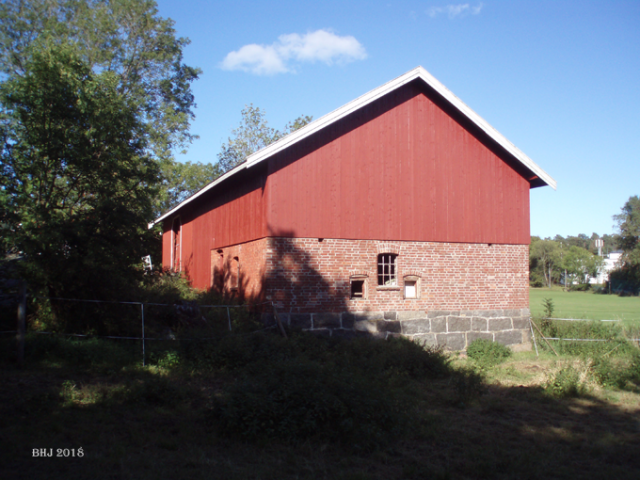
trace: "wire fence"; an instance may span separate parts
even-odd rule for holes
[[[201,313],[201,309],[212,309],[221,311],[226,324],[225,328],[230,332],[234,330],[232,318],[237,314],[232,315],[232,311],[238,312],[240,310],[257,312],[267,310],[275,310],[274,303],[270,301],[253,304],[199,304],[195,302],[167,303],[132,301],[123,301],[84,299],[36,296],[29,296],[33,299],[84,304],[125,305],[139,307],[139,316],[140,320],[139,335],[132,334],[126,335],[106,335],[79,333],[65,333],[41,331],[31,332],[37,335],[50,335],[80,338],[97,338],[142,341],[142,365],[146,366],[146,341],[153,341],[181,340],[192,341],[211,340],[220,338],[220,336],[204,336],[196,337],[181,336],[177,338],[171,330],[165,326],[165,335],[161,336],[148,336],[149,325],[145,325],[145,313],[149,313],[149,307],[167,307],[171,309],[168,315],[180,318],[195,319],[195,323],[213,330],[212,326],[205,316]],[[279,325],[275,324],[261,328],[254,328],[248,332],[229,333],[225,335],[242,336],[251,335],[276,328]],[[23,331],[17,330],[11,330],[1,331],[0,334],[15,334],[24,337],[24,326]],[[158,331],[157,325],[151,330],[157,335]],[[18,295],[5,295],[5,297],[13,297],[19,300]]]
[[[543,317],[537,319],[547,323],[542,329],[534,322],[534,318],[529,319],[533,343],[538,355],[538,347],[534,327],[539,335],[539,339],[545,342],[555,355],[559,355],[549,341],[559,342],[555,344],[561,352],[570,353],[597,353],[598,349],[597,345],[617,343],[618,347],[625,344],[630,345],[635,345],[640,349],[640,328],[634,328],[628,329],[614,324],[622,320],[597,320],[565,318]],[[565,322],[580,322],[582,323],[560,328],[552,326],[554,321]],[[598,326],[597,322],[609,322],[610,326]],[[588,350],[584,349],[589,344],[595,345]],[[551,335],[543,333],[543,329],[547,329]],[[585,335],[590,339],[575,335]],[[582,343],[585,347],[578,347]],[[574,347],[568,346],[573,343]]]

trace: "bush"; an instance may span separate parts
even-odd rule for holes
[[[588,390],[585,384],[580,381],[580,374],[573,366],[564,366],[545,384],[544,388],[547,393],[554,397],[559,398],[577,397],[586,394]]]
[[[615,348],[617,356],[631,353],[635,348],[626,339],[621,326],[611,322],[589,321],[565,321],[543,320],[540,324],[541,330],[546,337],[570,339],[590,339],[607,341],[558,341],[550,340],[559,354],[594,357],[608,352]],[[545,343],[541,341],[540,348],[549,349]]]
[[[141,363],[141,352],[138,344],[124,343],[119,343],[115,341],[92,338],[71,338],[40,334],[27,334],[25,344],[25,360],[30,361],[36,361],[55,362],[85,368],[107,368],[111,370],[118,369],[131,365]]]
[[[602,357],[597,357],[591,361],[591,370],[597,382],[606,387],[612,387],[620,389],[628,389],[632,390],[640,388],[640,352],[635,351],[629,358],[615,361]]]
[[[349,446],[371,447],[387,441],[410,426],[412,403],[411,397],[402,395],[396,390],[389,388],[383,381],[372,376],[361,376],[352,371],[322,365],[312,361],[291,361],[272,367],[267,374],[253,376],[232,387],[225,399],[217,400],[211,417],[224,433],[253,441],[277,439],[292,442],[314,437],[319,439],[337,441]]]
[[[203,368],[233,371],[241,380],[215,401],[211,414],[212,422],[228,435],[256,441],[275,439],[292,442],[313,437],[364,448],[381,444],[411,428],[411,413],[419,396],[410,393],[413,383],[407,380],[441,377],[452,373],[448,358],[435,350],[427,350],[406,339],[378,340],[366,338],[348,339],[319,337],[306,333],[294,333],[288,339],[272,334],[265,333],[245,336],[229,336],[214,344],[195,343],[185,350],[188,361],[196,362]]]
[[[489,367],[501,363],[512,355],[512,351],[507,347],[499,343],[483,339],[477,339],[470,344],[467,349],[467,355],[474,360],[480,365],[484,367]]]
[[[583,291],[581,292],[587,291],[591,289],[591,284],[587,283],[583,283],[579,284],[571,285],[569,287],[569,291]]]

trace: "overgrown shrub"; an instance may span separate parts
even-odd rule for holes
[[[559,354],[590,357],[601,355],[615,349],[617,355],[624,355],[629,354],[635,349],[625,337],[625,333],[622,326],[613,322],[587,321],[566,321],[544,320],[539,322],[541,330],[546,337],[568,339],[560,341],[550,340]],[[539,347],[546,350],[550,349],[545,342],[539,342]],[[583,339],[596,341],[578,341],[570,339]]]
[[[580,291],[582,292],[587,291],[591,289],[591,284],[587,283],[579,283],[581,284],[570,285],[569,287],[569,291]]]
[[[597,382],[606,387],[612,387],[620,389],[640,390],[640,352],[635,351],[627,358],[613,360],[602,356],[594,358],[591,362],[591,370]]]
[[[545,391],[552,396],[558,398],[578,397],[588,393],[588,388],[580,379],[580,373],[572,366],[564,366],[557,371],[547,382],[544,386]]]
[[[131,365],[141,363],[141,350],[139,344],[119,343],[113,341],[94,338],[75,338],[61,337],[56,335],[28,334],[25,340],[25,360],[32,362],[56,362],[71,366],[99,368],[107,368],[111,370],[116,370]]]
[[[197,344],[187,348],[187,358],[204,368],[230,370],[242,379],[223,396],[217,399],[212,410],[212,422],[228,435],[264,442],[273,438],[289,442],[316,437],[363,447],[380,444],[409,428],[411,415],[417,396],[409,393],[410,379],[434,378],[452,374],[448,358],[438,351],[425,349],[405,339],[389,340],[324,338],[305,333],[294,333],[287,340],[275,334],[264,333],[247,336],[227,336],[214,344]]]
[[[499,343],[483,339],[476,339],[467,347],[467,355],[474,360],[480,365],[484,367],[489,367],[500,363],[504,361],[512,355],[512,351],[507,347]]]
[[[544,311],[544,317],[548,318],[552,317],[555,309],[555,306],[552,298],[544,298],[542,304]]]
[[[386,442],[407,429],[410,424],[413,403],[410,396],[403,396],[399,391],[389,388],[379,377],[359,375],[354,371],[321,364],[311,361],[291,361],[280,364],[274,364],[268,372],[245,379],[233,387],[225,398],[216,400],[212,415],[215,425],[226,434],[254,441],[277,439],[292,442],[313,437],[340,442],[346,445],[367,448]]]

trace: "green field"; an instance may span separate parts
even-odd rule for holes
[[[598,320],[624,320],[626,324],[640,325],[640,297],[622,297],[615,295],[608,295],[594,294],[590,292],[565,292],[560,289],[536,288],[530,288],[530,308],[533,316],[542,316],[544,311],[542,304],[544,299],[551,298],[555,307],[554,316],[560,318],[572,318]]]

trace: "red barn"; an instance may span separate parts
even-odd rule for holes
[[[548,185],[555,188],[554,180],[420,66],[315,121],[248,157],[245,161],[155,221],[163,223],[163,265],[184,273],[196,288],[214,288],[230,296],[254,302],[271,300],[289,325],[330,333],[364,331],[380,336],[401,334],[424,343],[462,350],[475,338],[486,338],[514,346],[528,343],[529,302],[528,298],[529,188]]]

